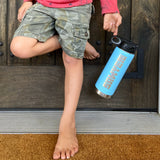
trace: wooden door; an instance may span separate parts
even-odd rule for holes
[[[104,31],[102,27],[103,25],[103,18],[101,14],[100,4],[99,0],[94,0],[94,4],[97,12],[92,16],[91,25],[91,34],[90,43],[101,53],[101,58],[94,61],[84,60],[84,81],[81,95],[78,107],[78,109],[103,110],[157,110],[158,106],[158,38],[159,34],[158,30],[159,22],[159,0],[119,0],[119,8],[123,18],[123,23],[119,29],[119,35],[124,38],[131,39],[138,44],[144,51],[144,78],[138,79],[123,79],[111,100],[104,99],[97,95],[95,91],[95,83],[108,59],[109,59],[112,49],[108,44],[111,34]],[[4,53],[0,58],[0,105],[1,109],[62,109],[63,107],[64,69],[61,56],[61,50],[44,55],[28,59],[19,59],[12,55],[9,48],[10,43],[14,32],[18,25],[17,18],[17,12],[22,2],[15,0],[8,1],[4,0],[0,0],[1,17],[0,22],[1,22],[0,29],[0,39],[3,43],[3,46],[0,46],[0,51]],[[137,55],[127,72],[137,72]]]

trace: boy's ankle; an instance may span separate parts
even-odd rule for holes
[[[63,112],[61,119],[63,119],[69,121],[70,120],[71,121],[75,121],[75,113]]]

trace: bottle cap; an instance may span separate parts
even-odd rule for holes
[[[129,40],[127,40],[123,38],[116,36],[114,36],[110,39],[112,40],[108,43],[110,44],[114,44],[120,48],[130,53],[134,54],[136,51],[138,47],[138,45]]]

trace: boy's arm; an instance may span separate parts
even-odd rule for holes
[[[104,30],[106,30],[110,32],[113,32],[114,35],[117,35],[118,33],[118,28],[119,26],[122,22],[122,18],[119,12],[117,1],[118,0],[100,0],[101,2],[102,13],[104,16],[104,21],[103,26]]]

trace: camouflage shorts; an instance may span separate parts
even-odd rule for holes
[[[91,15],[92,8],[92,4],[89,4],[81,6],[68,8],[52,8],[46,7],[38,3],[36,3],[29,9],[27,11],[25,15],[22,20],[21,24],[15,32],[14,37],[19,36],[24,36],[34,38],[41,42],[44,42],[51,37],[57,33],[58,33],[59,37],[59,41],[61,45],[64,52],[69,55],[73,57],[82,59],[84,55],[84,52],[87,40],[89,39],[89,26]]]

